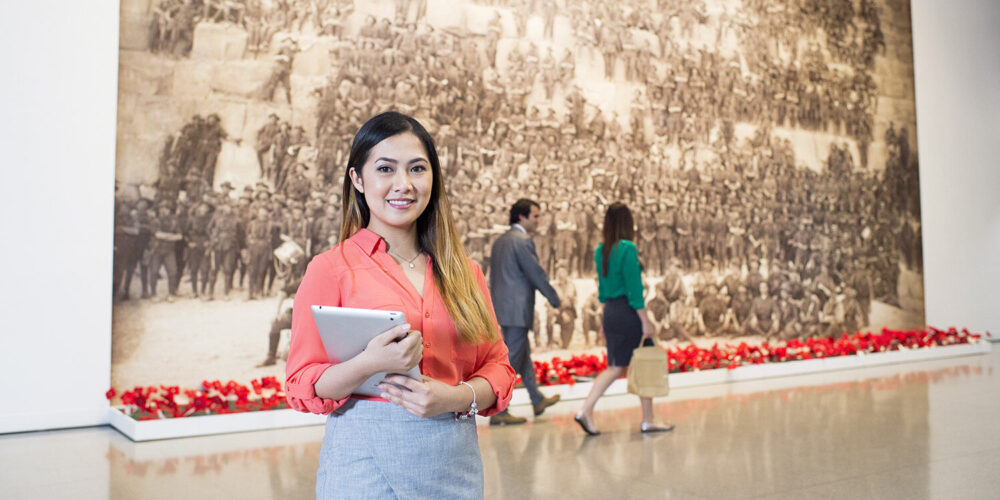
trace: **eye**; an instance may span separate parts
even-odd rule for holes
[[[411,172],[419,173],[426,172],[428,169],[426,165],[422,164],[418,164],[411,166]]]
[[[379,173],[392,173],[393,169],[393,167],[389,165],[385,164],[383,164],[375,167],[375,171]]]

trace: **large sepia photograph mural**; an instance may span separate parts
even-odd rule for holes
[[[540,299],[531,338],[535,360],[601,350],[593,255],[607,204],[625,201],[637,216],[637,244],[647,283],[647,304],[662,344],[781,340],[861,330],[923,326],[924,310],[912,45],[909,0],[321,0],[122,0],[116,173],[112,387],[165,384],[198,387],[204,379],[247,381],[271,374],[283,379],[292,298],[308,259],[338,243],[341,185],[351,138],[366,118],[391,108],[414,116],[428,128],[438,145],[456,218],[469,253],[488,272],[489,245],[506,229],[508,207],[521,196],[540,201],[543,216],[535,241],[540,259],[564,301],[557,311]]]

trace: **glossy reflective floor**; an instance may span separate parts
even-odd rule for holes
[[[487,498],[941,498],[999,498],[1000,486],[1000,345],[989,354],[919,363],[677,390],[655,406],[660,418],[677,425],[675,432],[657,435],[640,435],[638,401],[632,396],[607,397],[599,403],[596,418],[603,435],[587,438],[571,419],[580,401],[560,402],[535,421],[519,427],[479,427]],[[313,427],[142,443],[133,443],[108,427],[0,436],[0,498],[147,499],[173,498],[250,499],[311,498],[323,427]],[[529,407],[518,407],[513,412],[528,415]]]

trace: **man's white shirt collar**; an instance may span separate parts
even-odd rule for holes
[[[513,225],[512,223],[512,227],[519,229],[522,232],[526,234],[527,233],[526,229],[519,224],[515,223]]]

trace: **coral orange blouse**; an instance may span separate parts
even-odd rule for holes
[[[480,415],[489,416],[505,409],[511,397],[515,376],[508,360],[508,351],[502,339],[492,343],[467,344],[460,339],[435,283],[430,258],[425,273],[423,297],[415,288],[386,250],[386,242],[374,232],[363,228],[350,238],[328,251],[316,256],[310,263],[296,294],[293,309],[291,344],[286,366],[286,397],[291,407],[299,411],[323,414],[331,412],[346,401],[326,399],[316,396],[314,385],[325,370],[336,362],[328,359],[310,309],[311,305],[320,305],[402,311],[412,329],[421,332],[424,344],[423,357],[419,364],[422,374],[451,385],[479,376],[488,381],[498,398],[494,407],[479,411]],[[492,313],[493,309],[485,278],[479,266],[470,261],[478,284]],[[352,395],[356,398],[384,400],[360,395]],[[494,317],[494,328],[499,328]]]

